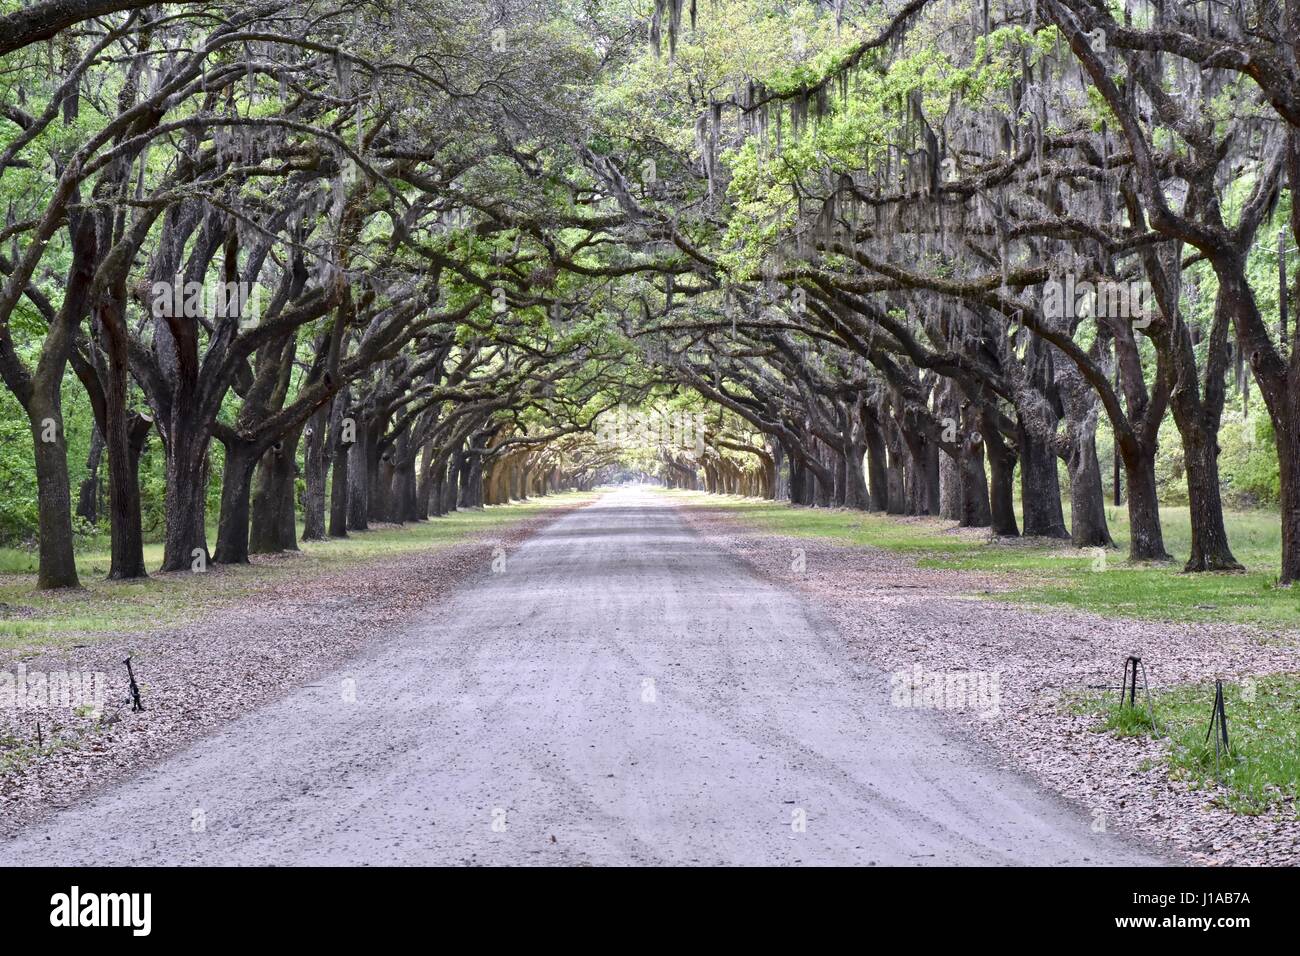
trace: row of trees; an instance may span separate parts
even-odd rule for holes
[[[905,4],[809,4],[771,30],[773,10],[761,3],[724,4],[675,39],[673,56],[646,60],[627,83],[620,164],[606,169],[607,182],[648,223],[658,221],[697,275],[686,283],[670,276],[643,291],[644,309],[625,324],[666,378],[687,385],[762,436],[754,468],[789,476],[783,492],[796,502],[947,516],[1003,534],[1070,538],[1079,547],[1110,544],[1096,443],[1099,420],[1108,422],[1123,472],[1133,560],[1166,560],[1154,468],[1161,425],[1171,416],[1182,448],[1192,529],[1187,571],[1238,569],[1223,522],[1217,441],[1227,400],[1262,401],[1276,445],[1283,543],[1281,581],[1300,578],[1300,328],[1288,321],[1300,220],[1289,186],[1300,180],[1296,3],[1127,2],[1120,7],[1083,0],[989,3],[918,0]],[[1068,484],[1070,528],[1063,518],[1061,472]],[[694,115],[693,139],[670,135]]]
[[[704,415],[699,444],[652,450],[663,480],[829,505],[948,516],[999,533],[1069,538],[1080,547],[1110,544],[1096,434],[1105,421],[1124,475],[1133,559],[1166,560],[1155,474],[1162,425],[1171,420],[1181,445],[1193,534],[1189,571],[1236,569],[1220,494],[1219,437],[1228,401],[1264,405],[1276,451],[1286,583],[1300,576],[1300,343],[1289,313],[1300,219],[1289,188],[1299,177],[1296,4],[1250,0],[1228,9],[1174,0],[1112,7],[1087,0],[913,0],[909,2],[724,0],[698,11],[675,0],[607,5],[467,0],[140,4],[118,0],[47,0],[0,19],[3,80],[0,375],[29,418],[38,481],[42,585],[76,583],[62,398],[72,378],[89,398],[107,465],[114,577],[143,575],[139,466],[142,450],[156,438],[165,456],[165,570],[293,546],[298,512],[308,536],[338,533],[650,468],[645,449],[594,437],[599,417],[624,402],[690,407]],[[209,553],[207,488],[220,480],[217,540]]]
[[[566,162],[583,127],[577,89],[590,75],[594,60],[575,29],[559,30],[554,7],[527,4],[504,11],[486,2],[271,2],[256,3],[43,3],[0,19],[4,82],[0,174],[8,220],[0,235],[0,376],[29,419],[37,481],[41,587],[77,585],[63,398],[73,376],[88,398],[95,429],[89,510],[101,455],[106,467],[112,578],[145,575],[139,462],[150,441],[162,443],[165,491],[164,571],[248,561],[249,554],[295,548],[300,514],[306,537],[341,536],[377,521],[406,521],[593,480],[611,452],[578,439],[602,410],[642,393],[647,383],[601,309],[617,274],[572,259],[610,221],[592,187]],[[208,487],[220,481],[216,539],[209,543]]]

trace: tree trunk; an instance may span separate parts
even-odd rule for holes
[[[333,462],[330,484],[330,505],[328,535],[333,538],[347,538],[349,471],[349,441],[345,440],[354,438],[351,432],[355,422],[346,416],[351,393],[346,388],[335,396],[330,418],[329,441]]]
[[[98,522],[99,494],[100,490],[99,469],[104,450],[104,440],[99,428],[93,427],[91,443],[86,462],[87,476],[80,484],[76,514],[91,524]]]
[[[912,479],[910,510],[914,515],[937,515],[939,508],[939,466],[937,446],[924,435],[916,432],[904,431],[903,435],[912,463],[911,473]]]
[[[209,560],[204,523],[206,497],[208,429],[176,414],[171,424],[165,443],[165,505],[166,525],[162,571],[192,570],[199,557],[205,563]]]
[[[1164,548],[1155,475],[1155,450],[1140,446],[1132,438],[1121,440],[1121,450],[1128,487],[1128,510],[1130,522],[1130,559],[1136,561],[1167,561],[1171,558]]]
[[[462,473],[466,466],[466,454],[462,451],[457,451],[452,454],[449,464],[443,491],[443,514],[458,510],[458,498],[462,481]]]
[[[421,521],[429,517],[432,503],[431,492],[433,483],[432,478],[432,468],[434,457],[434,450],[432,442],[426,442],[421,450],[419,458],[419,482],[417,487],[416,504],[416,509]]]
[[[847,444],[844,456],[845,468],[845,481],[846,491],[844,505],[849,508],[859,510],[868,510],[871,505],[870,493],[868,491],[864,467],[865,449],[860,441],[851,441]]]
[[[115,410],[116,400],[109,397],[110,387],[106,392],[106,419],[111,423],[118,418],[120,422],[108,426],[109,437],[107,443],[109,478],[108,506],[110,517],[110,568],[108,578],[114,580],[127,580],[147,577],[144,555],[141,504],[138,475],[139,459],[149,427],[147,421],[143,425],[144,436],[137,439],[139,445],[133,449],[133,421],[124,408]]]
[[[984,466],[983,442],[976,440],[967,442],[967,450],[962,459],[961,486],[962,511],[959,524],[963,527],[989,527],[992,523],[992,514],[987,477]]]
[[[1024,535],[1064,539],[1070,537],[1064,523],[1057,459],[1051,448],[1032,434],[1023,425],[1017,424]]]
[[[391,495],[394,517],[397,522],[419,521],[424,519],[418,506],[415,461],[404,456],[397,464],[393,471]]]
[[[1300,366],[1295,355],[1300,355],[1300,348],[1292,358],[1292,382],[1286,407],[1286,416],[1274,427],[1283,429],[1276,432],[1280,469],[1282,536],[1282,560],[1280,583],[1286,586],[1300,580]]]
[[[482,468],[482,455],[478,453],[472,453],[467,456],[467,465],[461,469],[461,486],[459,502],[461,508],[483,508],[482,488],[483,473]]]
[[[328,535],[333,538],[346,538],[349,512],[348,490],[349,486],[349,465],[350,461],[349,446],[338,442],[334,450],[334,462],[331,474],[330,489],[330,509]]]
[[[895,515],[902,515],[906,513],[905,483],[901,447],[890,447],[888,455],[886,484],[887,490],[887,513]]]
[[[1072,440],[1066,461],[1070,479],[1071,517],[1071,542],[1076,548],[1113,547],[1113,541],[1109,533],[1105,510],[1105,500],[1099,461],[1096,450],[1095,433],[1090,430]]]
[[[369,526],[370,500],[369,484],[370,468],[369,458],[370,430],[369,423],[357,418],[355,440],[348,447],[348,459],[346,469],[348,483],[347,490],[348,530],[367,531]]]
[[[945,453],[940,456],[939,466],[940,480],[940,504],[938,514],[942,518],[955,521],[960,521],[962,514],[961,479],[961,469],[959,463],[950,455]]]
[[[848,488],[849,477],[848,472],[849,468],[846,451],[836,447],[833,451],[833,462],[834,484],[833,503],[838,507],[843,507],[847,505],[850,492]]]
[[[1218,461],[1219,448],[1215,436],[1203,427],[1192,425],[1179,428],[1183,441],[1192,540],[1190,557],[1184,568],[1185,572],[1214,571],[1240,571],[1244,569],[1231,552],[1227,537],[1220,491]]]
[[[250,553],[272,553],[297,550],[294,498],[296,451],[299,435],[299,429],[293,429],[262,455],[255,472],[252,506],[252,530],[249,549]]]
[[[38,586],[41,590],[80,586],[75,562],[66,444],[59,403],[46,395],[33,395],[28,411],[34,444],[38,499],[39,562]]]
[[[304,448],[304,474],[305,480],[303,541],[322,540],[327,534],[325,514],[327,457],[326,452],[327,429],[331,406],[323,405],[311,418],[306,429],[306,440]]]
[[[236,439],[225,445],[225,464],[218,524],[217,546],[213,556],[214,562],[231,565],[249,563],[250,500],[252,476],[259,457],[253,445]]]

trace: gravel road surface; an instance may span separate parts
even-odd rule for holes
[[[941,730],[930,711],[891,706],[889,678],[850,658],[837,631],[798,595],[763,581],[690,529],[663,495],[624,489],[557,520],[408,631],[394,635],[331,676],[288,693],[132,780],[68,810],[0,845],[0,864],[331,864],[1137,864],[1162,862],[1110,834],[1093,833],[1090,819]]]

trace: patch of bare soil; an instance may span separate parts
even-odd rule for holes
[[[421,611],[446,600],[450,592],[471,578],[490,572],[494,546],[511,550],[548,523],[579,506],[562,505],[514,524],[488,529],[449,547],[404,553],[276,583],[238,606],[222,609],[199,622],[150,633],[131,633],[40,654],[0,659],[1,698],[16,691],[19,672],[23,678],[25,707],[0,706],[0,834],[11,834],[40,817],[134,773],[248,711],[317,676],[416,621]],[[74,704],[82,675],[106,675],[106,700],[100,717],[64,706],[69,698],[49,700],[52,675],[71,675]],[[125,659],[130,655],[145,710],[132,710]],[[284,554],[268,560],[293,561],[296,557]]]
[[[1222,865],[1300,865],[1300,823],[1286,809],[1255,817],[1238,816],[1215,804],[1216,793],[1169,779],[1161,762],[1163,743],[1096,732],[1097,718],[1072,714],[1061,706],[1064,691],[1119,684],[1127,655],[1141,656],[1152,687],[1226,680],[1297,670],[1296,641],[1242,627],[1115,620],[1069,610],[1024,609],[978,596],[1007,587],[1006,577],[917,567],[905,556],[876,549],[838,546],[819,539],[773,535],[747,528],[726,510],[692,505],[682,509],[688,521],[720,547],[745,561],[765,577],[799,588],[838,625],[851,647],[886,676],[916,672],[975,672],[997,675],[1001,701],[996,717],[983,717],[977,709],[951,709],[943,714],[953,726],[987,744],[1000,763],[1026,773],[1084,809],[1099,827],[1132,832],[1167,843],[1196,863]],[[1207,720],[1213,693],[1207,690]]]

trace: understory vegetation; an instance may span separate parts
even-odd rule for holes
[[[1237,813],[1253,815],[1275,810],[1300,819],[1300,691],[1300,679],[1292,675],[1270,675],[1245,682],[1224,684],[1224,712],[1227,717],[1229,750],[1216,754],[1212,736],[1207,735],[1215,698],[1214,685],[1183,686],[1152,691],[1149,703],[1140,689],[1135,707],[1117,701],[1115,694],[1077,698],[1070,703],[1076,712],[1093,714],[1101,718],[1096,730],[1124,736],[1156,737],[1166,745],[1165,761],[1173,777],[1205,791],[1213,802]]]

